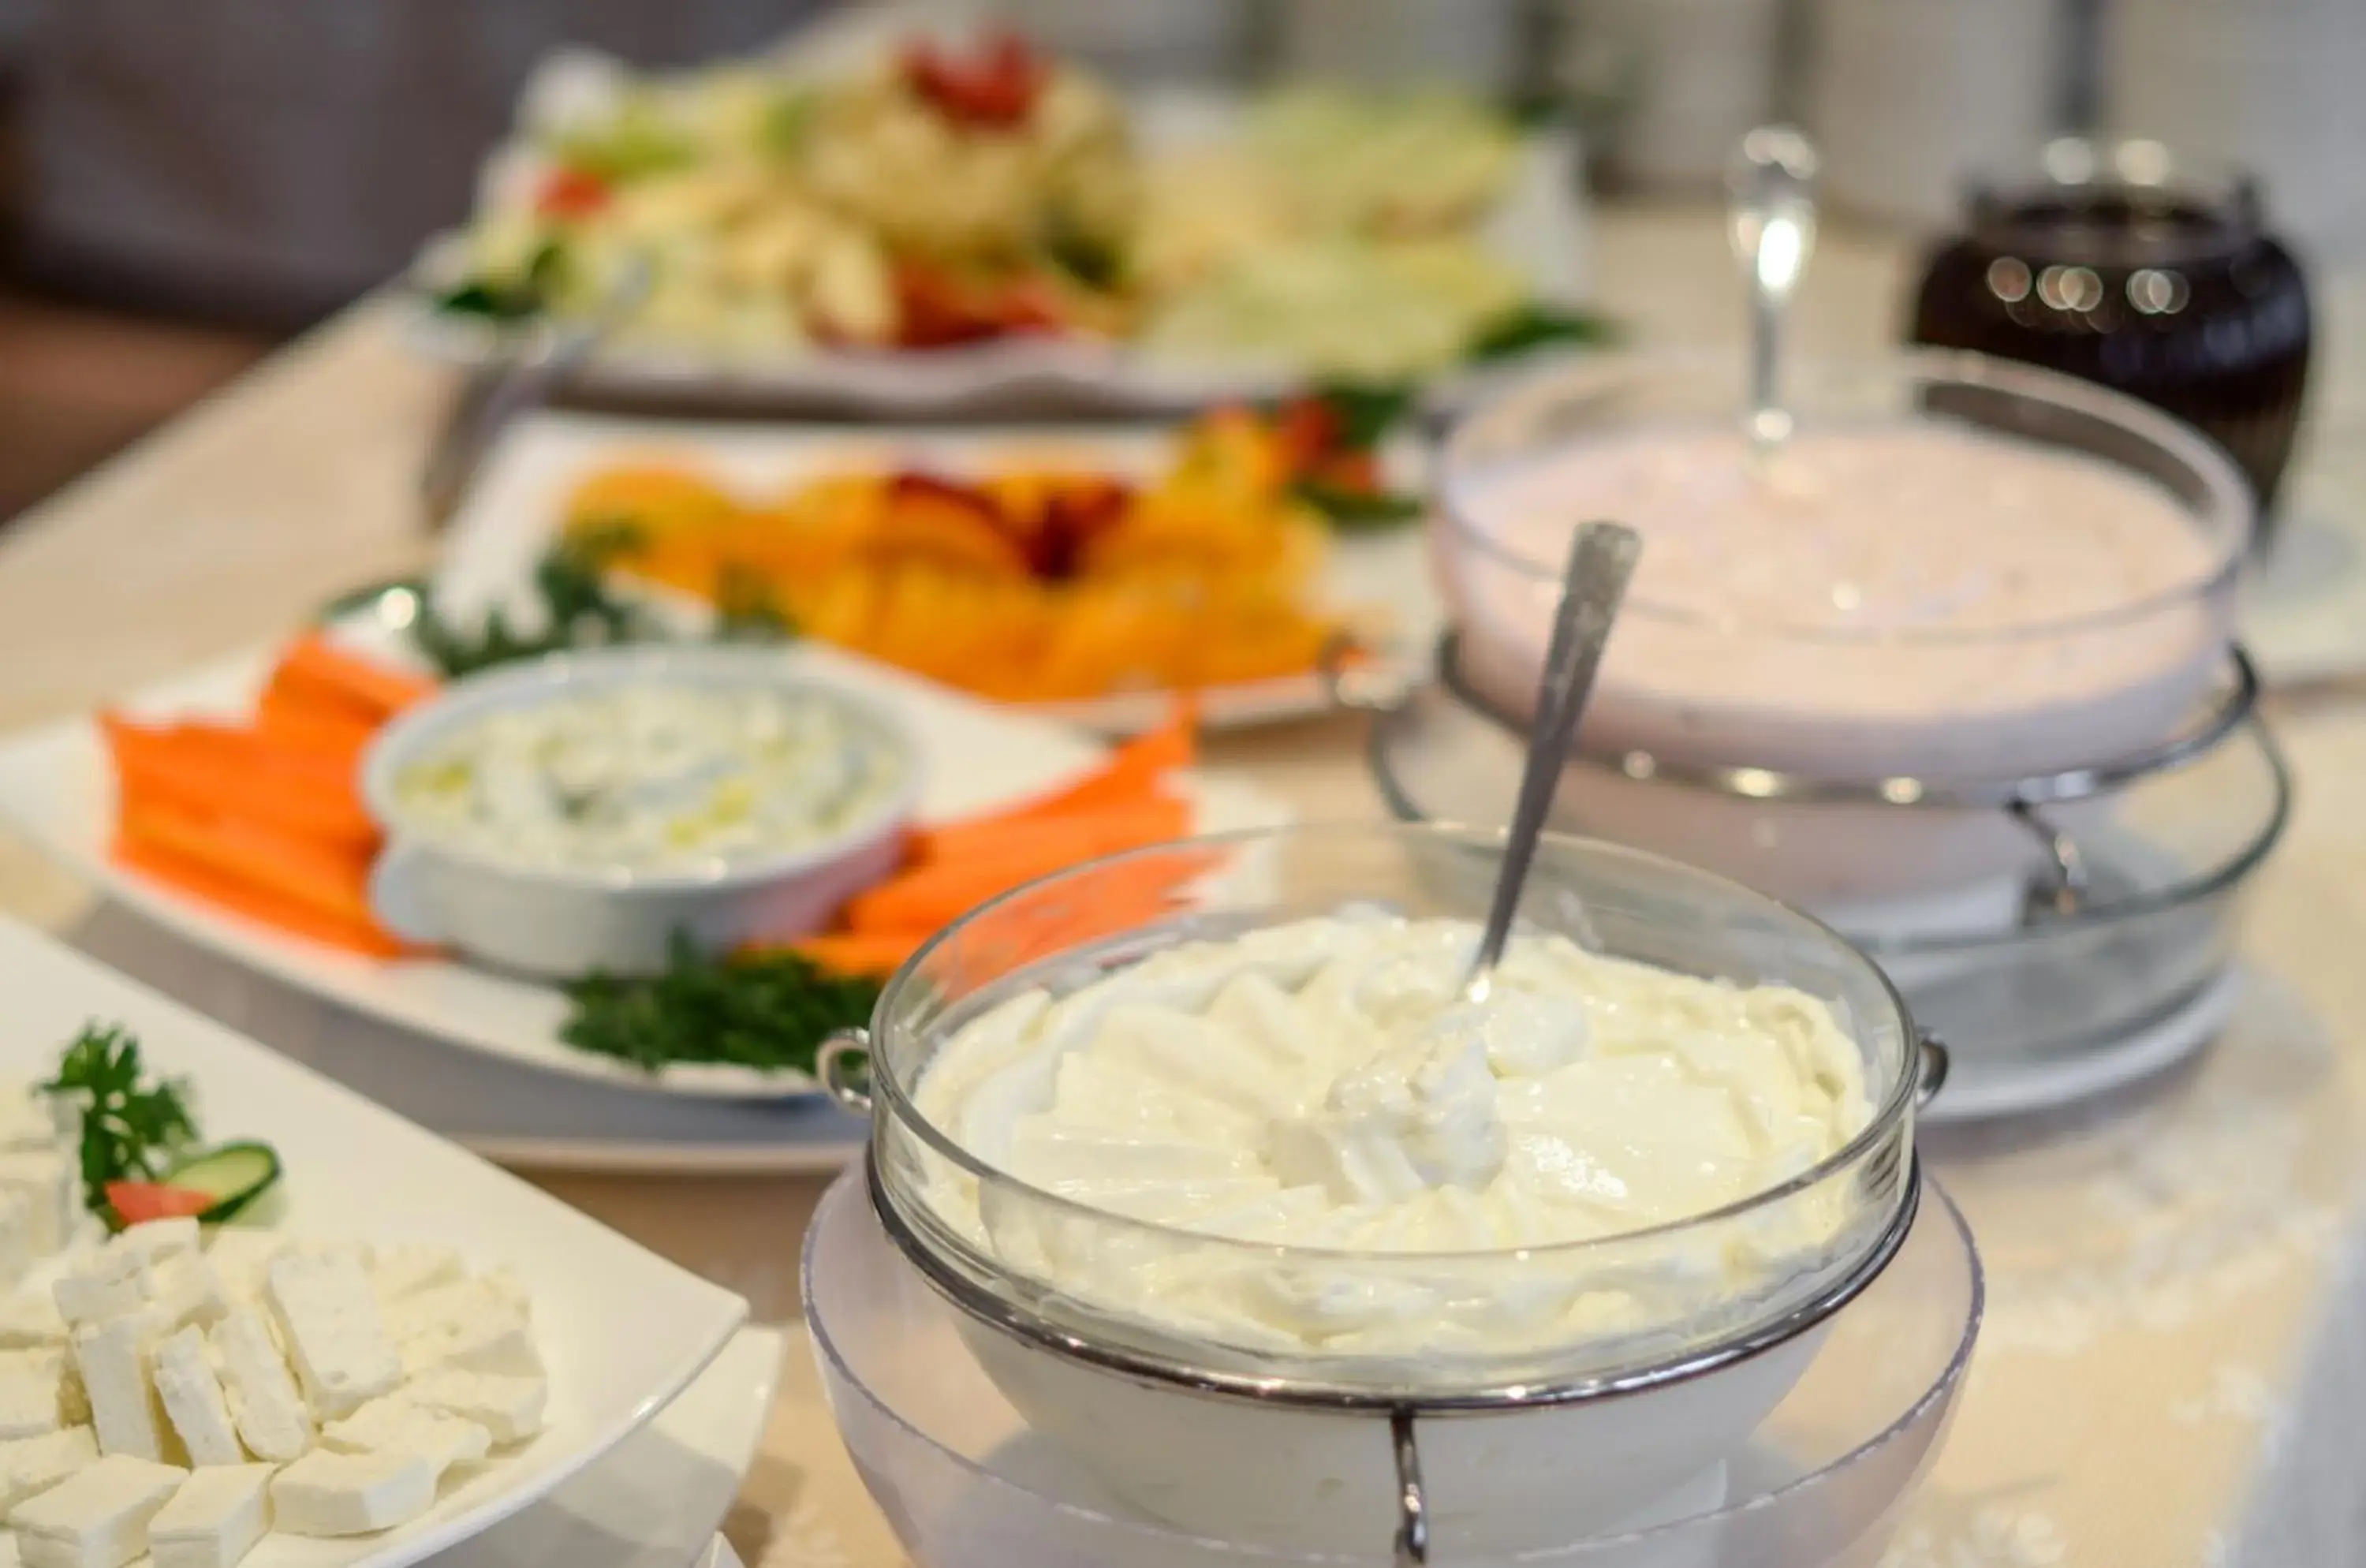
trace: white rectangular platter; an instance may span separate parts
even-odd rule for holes
[[[550,1373],[548,1422],[540,1435],[446,1493],[429,1514],[381,1535],[320,1540],[272,1534],[245,1560],[246,1568],[400,1568],[456,1545],[535,1502],[633,1433],[691,1383],[743,1323],[747,1304],[529,1186],[342,1088],[19,926],[0,921],[0,995],[9,1001],[0,1072],[32,1081],[50,1076],[64,1045],[88,1022],[119,1023],[138,1035],[152,1072],[187,1079],[208,1140],[262,1139],[277,1148],[286,1168],[275,1226],[291,1234],[389,1244],[438,1243],[456,1248],[473,1269],[513,1269],[531,1293],[537,1344]]]

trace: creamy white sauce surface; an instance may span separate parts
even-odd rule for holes
[[[901,784],[902,762],[881,733],[855,720],[839,703],[812,694],[772,688],[651,681],[560,694],[536,704],[489,712],[460,722],[433,739],[395,776],[394,790],[405,830],[512,864],[541,868],[689,872],[796,851],[831,838],[879,807]]]
[[[1559,565],[1574,522],[1606,516],[1636,527],[1645,543],[1631,592],[1609,644],[1587,723],[1592,744],[1695,761],[1797,770],[1823,776],[2009,777],[2108,759],[2169,733],[2223,662],[2228,602],[2202,591],[2220,575],[2232,546],[2213,538],[2166,488],[2112,463],[1939,420],[1903,420],[1804,430],[1773,455],[1755,454],[1735,428],[1674,423],[1583,439],[1453,478],[1448,498],[1463,523],[1522,569],[1473,546],[1451,548],[1443,561],[1470,677],[1498,705],[1527,713],[1547,651]]]
[[[1822,1001],[1786,987],[1738,987],[1592,954],[1559,935],[1515,936],[1483,1007],[1458,998],[1479,931],[1473,923],[1353,911],[1171,948],[1056,998],[1040,990],[1014,998],[957,1030],[920,1078],[919,1111],[991,1168],[1080,1204],[1202,1236],[1356,1253],[1461,1255],[1607,1238],[1698,1215],[1763,1192],[1837,1151],[1870,1120],[1861,1053]],[[1527,1343],[1630,1318],[1642,1309],[1633,1278],[1606,1293],[1576,1270],[1454,1303],[1457,1286],[1437,1277],[1376,1292],[1369,1269],[1177,1245],[1082,1224],[944,1168],[930,1198],[944,1219],[1010,1264],[1104,1305],[1253,1343],[1377,1350]],[[1655,1248],[1642,1271],[1697,1291],[1765,1261],[1730,1235]],[[1824,1240],[1840,1216],[1819,1211],[1752,1233],[1778,1251]],[[1464,1297],[1491,1292],[1475,1273]]]
[[[1462,498],[1492,535],[1556,573],[1572,518],[1605,516],[1630,522],[1647,539],[1631,592],[1636,601],[1736,628],[1836,633],[1999,633],[2121,611],[2204,581],[2219,562],[2204,536],[2168,490],[2112,463],[1933,420],[1804,431],[1769,456],[1756,453],[1731,429],[1679,426],[1605,436],[1521,463],[1471,486]]]

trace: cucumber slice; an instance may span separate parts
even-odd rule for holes
[[[277,1182],[282,1169],[276,1152],[265,1143],[247,1142],[227,1145],[195,1155],[165,1174],[163,1179],[168,1184],[208,1193],[215,1199],[215,1203],[199,1217],[204,1224],[219,1224],[233,1217]]]

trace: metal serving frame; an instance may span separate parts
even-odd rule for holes
[[[2211,751],[2256,713],[2262,691],[2256,669],[2239,644],[2227,646],[2228,673],[2208,705],[2178,732],[2151,747],[2112,761],[2001,780],[1933,781],[1903,774],[1871,778],[1832,778],[1747,765],[1710,765],[1671,762],[1641,749],[1609,754],[1576,751],[1570,765],[1613,773],[1634,782],[1660,782],[1739,799],[1791,804],[1847,804],[1902,809],[1998,810],[2034,838],[2045,856],[2045,870],[2028,890],[2024,915],[2070,916],[2083,909],[2091,884],[2087,860],[2074,837],[2045,815],[2048,808],[2109,795],[2148,777],[2176,769]],[[1378,714],[1395,712],[1410,693],[1401,681],[1375,690],[1343,646],[1327,652],[1321,671],[1335,708]],[[1460,672],[1459,632],[1449,629],[1438,637],[1433,665],[1435,679],[1456,700],[1515,736],[1526,736],[1526,724],[1473,688]]]

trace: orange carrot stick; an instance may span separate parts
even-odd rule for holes
[[[880,976],[895,971],[934,934],[930,930],[867,932],[841,932],[813,935],[790,943],[791,950],[806,957],[830,974],[851,976]]]
[[[370,857],[295,835],[254,820],[194,811],[163,800],[132,803],[122,814],[118,831],[130,843],[155,848],[225,877],[255,886],[280,899],[307,906],[330,918],[363,927],[372,922],[366,890]]]
[[[1046,820],[1027,832],[1014,828],[1009,844],[965,857],[926,861],[859,894],[846,904],[842,916],[847,928],[857,932],[937,928],[979,904],[1033,879],[1106,854],[1145,846],[1176,837],[1175,818],[1152,819],[1128,812],[1112,818]]]
[[[207,903],[225,908],[273,929],[369,957],[394,958],[413,951],[377,926],[361,926],[326,915],[310,906],[280,897],[254,884],[219,874],[211,869],[146,842],[122,839],[113,846],[115,862]]]
[[[348,765],[359,757],[382,723],[351,705],[325,702],[313,689],[277,681],[266,687],[258,704],[257,721],[260,730],[283,744],[327,757],[344,759]]]
[[[284,770],[236,756],[211,738],[188,739],[113,720],[102,720],[116,764],[119,796],[126,811],[154,803],[189,814],[228,813],[324,844],[364,852],[376,843],[379,833],[355,795],[349,768],[342,776],[322,776],[300,765]]]
[[[1113,850],[1086,847],[1102,841],[1115,848],[1132,847],[1185,836],[1191,829],[1191,809],[1188,802],[1163,795],[1151,795],[1065,814],[1032,815],[1004,821],[958,823],[914,831],[909,840],[914,859],[921,863],[991,860],[1012,856],[1040,856],[1048,847],[1066,845],[1077,848],[1062,864]]]
[[[273,684],[287,683],[354,706],[365,715],[382,721],[432,694],[436,688],[433,681],[389,667],[336,646],[315,631],[298,637],[282,655],[273,675]]]
[[[1116,748],[1100,765],[1071,784],[1043,796],[961,820],[947,827],[984,829],[1125,805],[1159,793],[1165,773],[1192,765],[1196,759],[1197,700],[1187,695],[1177,698],[1167,721]]]
[[[361,795],[349,758],[292,745],[255,727],[196,720],[148,726],[115,714],[101,714],[100,722],[116,759],[164,771],[184,764],[261,776],[281,784],[327,792],[361,808]]]

